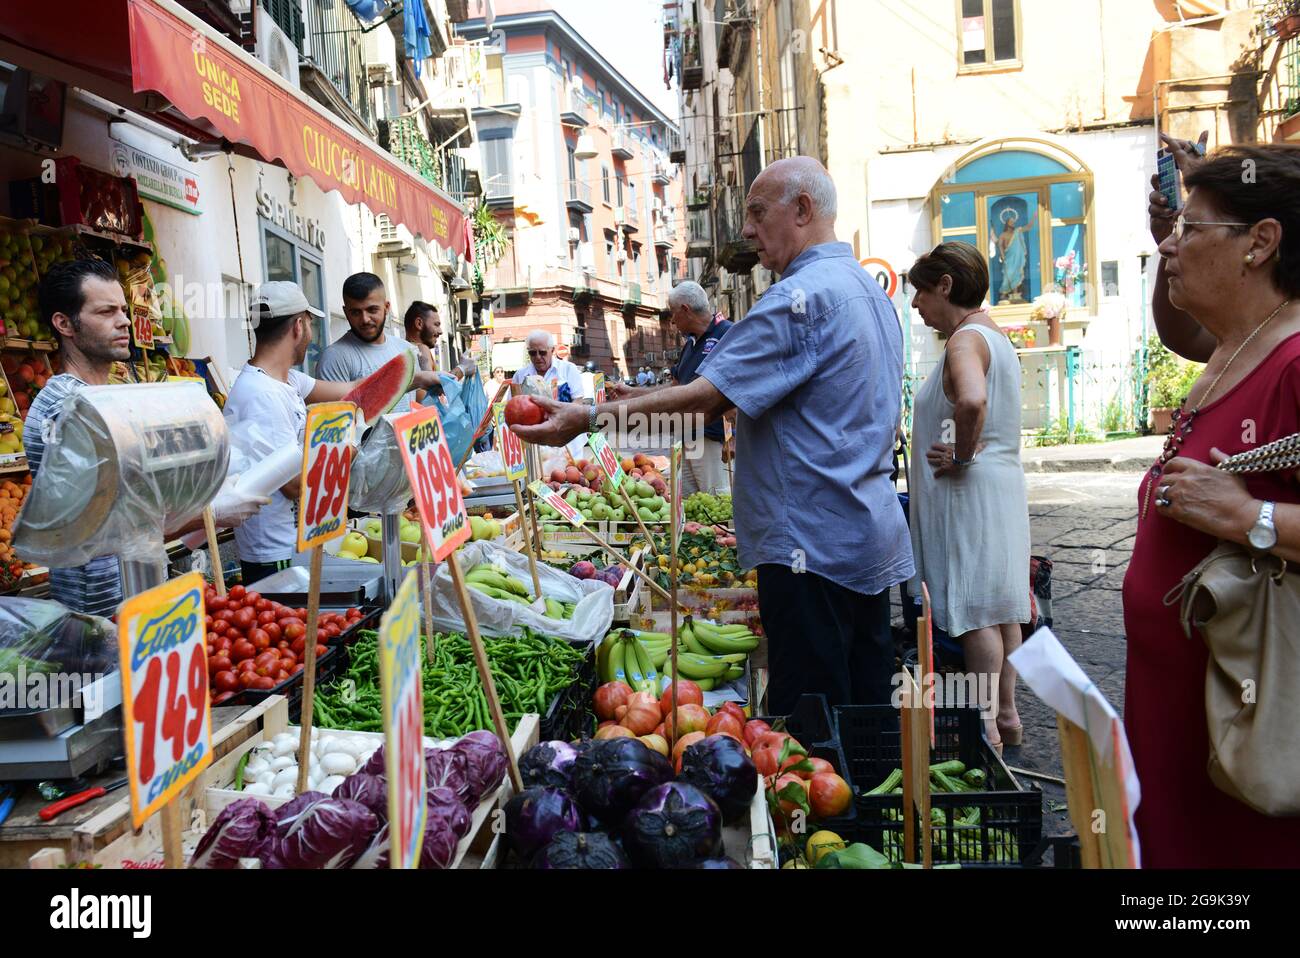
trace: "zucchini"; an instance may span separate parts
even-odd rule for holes
[[[951,793],[956,793],[964,790],[956,786],[953,779],[943,772],[932,766],[931,773],[931,780],[936,783],[941,791]]]
[[[972,768],[964,773],[961,777],[963,781],[973,789],[978,790],[982,790],[986,787],[988,780],[988,776],[982,769],[976,768]]]
[[[930,765],[930,773],[941,772],[946,775],[951,775],[960,776],[966,771],[966,767],[964,763],[958,760],[951,760]]]
[[[902,782],[902,772],[901,768],[895,768],[887,777],[884,781],[875,788],[866,793],[870,795],[885,794],[894,790]]]

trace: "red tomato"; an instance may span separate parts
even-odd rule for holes
[[[262,600],[261,594],[255,591],[246,591],[244,598],[245,605],[256,605],[257,602]]]
[[[243,585],[235,585],[228,590],[228,598],[235,600],[242,600],[247,592]]]
[[[260,614],[267,611],[272,611],[272,604],[270,600],[259,598],[254,604],[255,608]]]
[[[213,679],[213,687],[219,692],[231,692],[235,691],[240,687],[238,676],[234,671],[228,670],[224,670],[216,673]]]
[[[298,608],[294,610],[294,615],[300,619],[305,621],[307,617],[308,611],[306,608]]]
[[[257,651],[253,644],[246,639],[241,638],[233,643],[231,650],[232,659],[236,662],[240,662],[247,659],[254,657]]]
[[[249,671],[240,672],[238,676],[238,680],[240,687],[246,689],[251,688],[256,681],[263,676],[257,676],[256,671],[248,670]]]
[[[256,622],[256,612],[250,608],[246,607],[237,611],[232,623],[242,630],[249,630]]]
[[[273,612],[268,610],[257,612],[256,622],[260,625],[276,622],[276,618]]]
[[[328,650],[326,645],[320,644],[316,644],[316,655],[318,659],[324,655]]]
[[[206,640],[208,645],[210,646],[214,645],[218,641],[219,637],[215,632],[207,632],[206,635]]]
[[[283,621],[281,623],[284,637],[292,641],[305,636],[306,629],[304,625],[294,620],[290,620],[292,624],[285,625]]]
[[[211,631],[215,632],[218,635],[225,635],[231,625],[227,620],[221,619],[216,619],[211,626]]]
[[[254,628],[249,632],[248,639],[259,652],[270,648],[271,642],[269,635],[265,630],[258,628]]]
[[[335,638],[340,634],[340,630],[337,624],[332,622],[325,627],[325,632],[328,638]]]
[[[283,637],[282,629],[277,622],[270,622],[262,626],[263,629],[271,639],[272,643],[278,643]]]
[[[231,599],[227,604],[226,608],[233,612],[238,611],[244,607],[244,603],[238,600]]]
[[[301,663],[296,664],[292,670],[291,669],[291,674],[296,675],[305,668],[305,664],[300,662]]]
[[[221,636],[215,644],[216,650],[220,653],[226,653],[231,649],[232,641],[228,636]]]
[[[251,687],[256,690],[269,690],[274,688],[276,683],[274,678],[269,676],[257,676],[251,684]]]
[[[219,705],[227,701],[233,697],[236,692],[232,690],[223,692],[213,698],[211,704],[214,706]]]
[[[286,640],[282,639],[275,643],[274,647],[283,651],[291,650],[291,644]]]
[[[224,653],[218,653],[209,659],[209,669],[214,672],[229,671],[233,670],[233,665],[230,656]]]
[[[215,619],[218,621],[226,621],[228,624],[233,622],[236,613],[228,608],[224,608],[216,614]]]
[[[221,596],[215,596],[206,600],[206,607],[215,614],[225,609],[228,603],[228,598]]]
[[[273,650],[261,651],[256,657],[255,655],[255,665],[260,668],[270,663],[273,664],[278,662],[279,658],[278,652]]]
[[[306,642],[306,638],[301,636],[292,641],[290,647],[293,652],[301,656],[305,650]]]
[[[297,663],[298,659],[298,656],[290,650],[277,650],[282,661],[286,658],[290,660],[290,665],[284,667],[288,668]]]
[[[213,617],[210,615],[205,615],[205,628],[210,631],[211,631],[213,623]]]

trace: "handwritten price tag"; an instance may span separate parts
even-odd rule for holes
[[[396,419],[393,423],[418,510],[436,562],[443,561],[460,544],[469,539],[471,531],[454,465],[448,449],[437,407],[429,406]]]
[[[595,454],[602,469],[616,490],[620,488],[625,476],[617,457],[602,433],[590,433],[588,440],[588,444]]]
[[[140,828],[148,818],[196,778],[212,762],[211,725],[205,634],[204,581],[200,573],[191,573],[126,600],[120,607],[118,633],[127,765],[134,828]]]
[[[132,326],[132,336],[136,346],[144,348],[154,348],[153,328],[151,312],[148,304],[134,303],[131,308]]]
[[[576,510],[558,493],[539,481],[535,481],[530,487],[534,496],[545,502],[558,512],[575,527],[582,526],[586,521],[584,516]]]
[[[526,466],[522,441],[507,426],[504,419],[505,403],[499,403],[494,406],[494,433],[497,450],[502,459],[507,477],[511,482],[523,481],[526,477]]]
[[[350,402],[334,402],[309,406],[304,439],[301,488],[298,512],[297,548],[299,552],[305,552],[345,533],[353,437],[356,418],[356,405]]]
[[[415,868],[419,864],[427,817],[426,794],[426,769],[422,734],[423,723],[422,669],[419,639],[419,607],[415,573],[409,572],[399,587],[394,600],[382,618],[379,633],[379,660],[385,741],[385,755],[390,833],[390,868]]]

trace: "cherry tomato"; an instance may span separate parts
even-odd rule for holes
[[[238,662],[255,657],[257,650],[254,645],[246,639],[241,638],[233,643],[231,650],[231,656],[233,661]]]
[[[271,639],[272,643],[278,643],[283,637],[283,633],[281,628],[277,622],[271,622],[262,626],[263,629]]]
[[[253,682],[249,685],[256,690],[269,690],[274,688],[276,684],[275,679],[269,676],[255,676]]]
[[[238,673],[238,680],[240,687],[246,689],[251,688],[258,679],[263,677],[258,675],[251,670]]]
[[[248,639],[259,652],[270,648],[271,642],[269,635],[265,630],[258,628],[254,628],[249,632]]]
[[[235,600],[242,600],[247,592],[243,585],[235,585],[228,590],[228,598]]]
[[[243,630],[247,630],[256,623],[256,612],[252,609],[246,607],[236,611],[233,622],[237,627]]]
[[[272,604],[270,600],[259,598],[254,604],[255,608],[260,614],[268,611],[272,611]]]
[[[224,653],[219,653],[209,658],[209,669],[214,672],[229,671],[233,670],[232,660],[228,654]]]
[[[216,673],[213,679],[213,687],[219,692],[232,692],[240,688],[237,674],[233,671],[229,670],[223,670]]]

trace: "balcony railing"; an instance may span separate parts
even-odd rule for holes
[[[734,74],[739,73],[748,52],[750,38],[753,28],[753,12],[749,0],[729,0],[719,33],[718,54],[719,65],[727,67]]]
[[[625,159],[633,159],[632,140],[630,135],[622,126],[615,128],[611,136],[611,151],[614,157]]]
[[[660,155],[656,154],[653,159],[652,172],[652,181],[660,185],[668,185],[671,183],[672,173],[670,166]]]
[[[588,123],[587,118],[588,100],[582,91],[566,85],[561,94],[561,122],[569,126],[586,127]]]
[[[591,212],[593,208],[592,199],[592,187],[588,182],[581,180],[572,180],[569,184],[567,207],[580,212]]]
[[[1284,43],[1278,75],[1279,79],[1279,90],[1284,119],[1300,114],[1300,37],[1294,37]]]
[[[704,74],[698,24],[690,24],[682,29],[680,36],[681,48],[681,85],[683,90],[698,90],[702,87]]]
[[[624,307],[635,307],[642,305],[642,288],[640,284],[636,282],[627,282],[622,285],[621,295]]]
[[[668,140],[669,162],[679,164],[685,163],[686,158],[684,141],[680,132],[675,130],[668,131]]]
[[[415,117],[400,117],[388,122],[387,130],[387,147],[390,153],[417,171],[422,177],[438,186],[459,201],[464,202],[471,192],[469,188],[470,170],[465,159],[458,154],[448,150],[438,151],[424,134],[422,126]]]
[[[754,243],[741,237],[745,219],[745,191],[739,186],[728,186],[718,196],[715,206],[717,261],[730,272],[741,273],[749,271],[758,261],[757,250]]]
[[[660,224],[655,227],[654,234],[654,243],[657,247],[670,248],[675,244],[676,236],[675,231],[671,226],[664,224]]]
[[[687,256],[695,258],[706,258],[711,256],[713,251],[713,235],[710,214],[708,210],[693,210],[688,213]]]
[[[327,2],[323,0],[308,0],[303,6],[305,15],[305,35],[300,49],[306,61],[304,65],[314,68],[334,89],[365,127],[371,128],[373,119],[364,54],[364,37],[358,20],[342,2]]]

